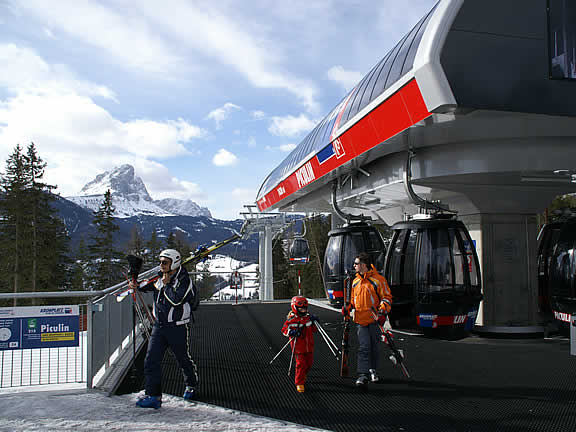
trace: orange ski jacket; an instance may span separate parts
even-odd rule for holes
[[[385,278],[377,272],[373,265],[370,270],[363,275],[357,273],[355,278],[352,283],[351,304],[352,308],[355,309],[354,316],[354,322],[363,326],[366,326],[375,322],[373,317],[371,308],[373,307],[377,310],[382,310],[387,313],[390,312],[392,304],[392,295],[388,284]]]

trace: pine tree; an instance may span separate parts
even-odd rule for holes
[[[46,165],[37,153],[36,146],[32,143],[28,146],[25,158],[25,167],[29,182],[27,193],[30,206],[30,252],[29,257],[31,261],[30,267],[31,275],[30,285],[32,292],[41,291],[48,291],[65,288],[68,262],[67,256],[69,239],[64,225],[60,218],[56,216],[56,211],[52,205],[56,197],[52,192],[57,187],[42,182]]]
[[[3,291],[20,292],[26,274],[23,262],[25,255],[23,238],[28,218],[26,202],[26,192],[27,180],[25,170],[25,160],[21,146],[17,145],[13,152],[7,159],[5,174],[0,177],[0,186],[4,195],[0,205],[1,214],[0,223],[1,270],[0,275],[2,279]],[[16,299],[14,299],[13,305],[16,306]]]
[[[325,297],[325,292],[323,282],[323,265],[325,252],[328,240],[328,234],[331,226],[330,219],[322,215],[317,215],[306,220],[306,233],[305,237],[308,241],[310,252],[310,259],[308,263],[300,266],[302,272],[301,281],[303,292],[308,297]]]
[[[290,298],[296,294],[293,281],[294,281],[293,275],[291,271],[289,259],[285,252],[282,239],[277,239],[273,241],[272,253],[273,271],[274,278],[273,283],[273,294],[275,299],[283,299]]]
[[[35,145],[31,142],[25,155],[18,144],[7,160],[5,173],[0,180],[0,186],[4,195],[0,203],[1,220],[0,225],[0,261],[2,289],[14,292],[27,291],[51,291],[66,287],[68,273],[65,268],[67,264],[68,238],[64,225],[51,205],[57,198],[51,191],[57,187],[42,182],[46,165],[38,155]],[[20,301],[20,303],[30,303],[30,301]]]
[[[145,256],[145,268],[151,268],[158,265],[158,257],[162,249],[162,245],[159,239],[158,240],[157,232],[154,230],[151,235],[151,236],[146,245],[147,252]]]
[[[81,290],[86,290],[86,282],[87,280],[86,267],[88,263],[88,254],[83,237],[81,237],[78,246],[76,254],[76,260],[73,266],[72,274],[71,285],[72,290],[80,291]]]
[[[89,247],[89,252],[90,256],[96,264],[96,272],[93,278],[93,282],[96,289],[104,289],[109,287],[120,280],[121,277],[120,266],[118,265],[119,255],[114,246],[114,233],[119,231],[119,227],[114,222],[114,216],[115,209],[112,204],[111,190],[107,190],[104,195],[104,199],[99,208],[94,214],[93,222],[97,231],[96,235],[90,237],[92,242]]]
[[[130,239],[125,248],[127,253],[141,257],[144,255],[145,248],[144,243],[140,229],[139,225],[134,224],[131,229],[130,235]]]

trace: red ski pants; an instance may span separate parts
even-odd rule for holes
[[[303,385],[306,381],[307,376],[312,366],[313,362],[313,352],[306,353],[295,353],[295,385]]]

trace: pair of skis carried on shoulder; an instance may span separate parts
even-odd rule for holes
[[[377,324],[382,333],[381,339],[391,351],[389,358],[393,364],[399,367],[406,378],[410,380],[410,375],[405,365],[404,351],[398,348],[395,341],[393,332],[389,329],[385,329],[383,325]],[[342,351],[340,377],[350,377],[349,358],[349,338],[351,323],[351,318],[349,313],[344,313],[344,323],[342,341]],[[347,310],[351,302],[351,298],[352,278],[347,271],[344,283],[344,302],[343,309]],[[377,314],[374,308],[372,308],[373,319],[377,322]]]
[[[127,297],[131,295],[133,299],[135,312],[141,325],[141,329],[147,340],[150,336],[155,319],[142,294],[139,290],[132,290],[124,285],[114,293],[118,302],[122,301]],[[141,274],[140,272],[143,262],[142,258],[132,255],[127,256],[129,267],[127,278],[137,283],[140,275],[142,278],[142,283],[152,283],[162,277],[158,274],[161,266],[157,266]],[[241,234],[236,233],[232,236],[215,244],[200,247],[187,258],[182,261],[181,265],[196,264],[205,259],[214,251],[236,240],[243,238]],[[243,225],[241,233],[245,228]]]
[[[214,251],[242,237],[239,233],[234,235],[222,241],[209,246],[204,246],[200,247],[187,258],[182,261],[181,265],[185,266],[189,264],[196,264],[208,257]],[[158,273],[161,267],[157,266],[145,272],[140,275],[144,278],[143,282],[149,283],[154,282],[160,278]],[[130,266],[130,274],[132,274],[132,266],[136,267],[141,266],[142,259],[133,255],[129,255],[127,258]],[[128,289],[119,289],[115,294],[117,297],[117,301],[120,302],[132,293],[132,291],[129,287]]]

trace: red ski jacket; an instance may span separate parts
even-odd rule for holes
[[[292,329],[301,329],[301,335],[296,338],[292,338],[290,344],[296,354],[312,352],[314,351],[314,338],[313,334],[318,330],[310,319],[309,314],[302,316],[298,316],[291,311],[288,315],[282,329],[282,333],[289,338],[289,331]],[[294,339],[296,339],[296,347],[294,347]]]

